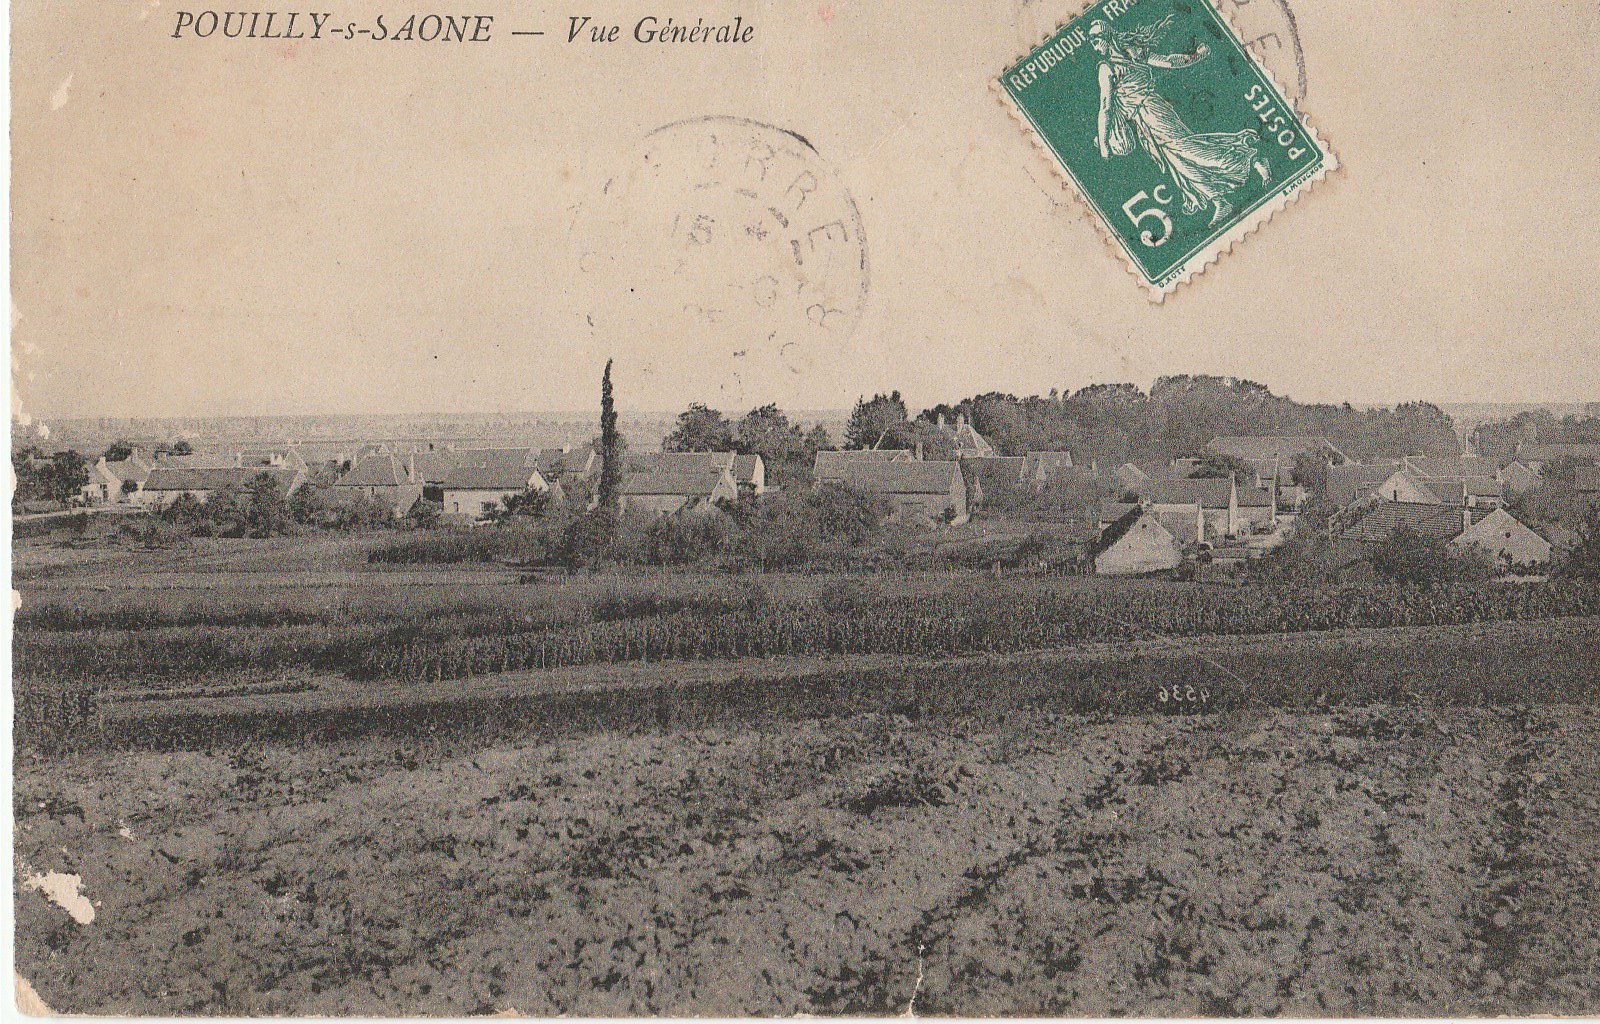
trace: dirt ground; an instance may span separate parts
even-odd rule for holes
[[[1514,709],[1341,708],[1318,714],[1272,710],[1110,718],[1011,710],[999,717],[912,721],[883,715],[630,735],[610,733],[482,747],[463,739],[358,741],[200,753],[114,755],[16,767],[17,969],[55,1010],[100,1013],[637,1014],[951,1013],[1164,1014],[1593,1013],[1600,1009],[1600,712],[1582,705]]]

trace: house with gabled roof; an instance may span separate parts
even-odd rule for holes
[[[548,491],[549,485],[535,465],[537,450],[524,448],[462,450],[454,453],[454,464],[447,470],[441,483],[427,486],[423,494],[431,500],[437,500],[446,514],[481,517],[499,503],[528,491]]]
[[[1198,505],[1202,509],[1205,538],[1214,543],[1238,536],[1245,530],[1239,514],[1238,489],[1235,480],[1230,476],[1222,478],[1151,478],[1130,488],[1142,502],[1159,510],[1162,506]]]
[[[1270,532],[1278,526],[1278,494],[1275,481],[1270,481],[1266,487],[1255,486],[1245,483],[1236,485],[1237,521],[1241,532]]]
[[[1452,544],[1463,547],[1473,547],[1486,553],[1498,564],[1505,567],[1546,565],[1550,562],[1554,549],[1550,541],[1519,520],[1504,508],[1496,508],[1485,517],[1469,526],[1453,539]]]
[[[1403,530],[1415,536],[1440,540],[1452,540],[1476,523],[1488,517],[1493,510],[1439,504],[1397,501],[1379,498],[1358,509],[1339,523],[1337,535],[1346,539],[1371,543],[1387,542],[1396,532]]]
[[[1354,503],[1371,499],[1384,484],[1401,469],[1398,462],[1372,464],[1352,463],[1328,466],[1323,496],[1327,502],[1336,508],[1343,508]]]
[[[411,478],[409,461],[404,461],[387,452],[357,459],[348,470],[340,475],[329,490],[331,499],[336,503],[350,502],[359,497],[380,502],[392,509],[397,517],[406,515],[422,497],[424,487],[422,483]]]
[[[1106,526],[1099,540],[1092,548],[1096,575],[1138,575],[1175,569],[1183,560],[1182,544],[1162,523],[1161,518],[1145,505],[1131,505],[1128,510]]]
[[[1590,442],[1546,442],[1526,443],[1517,445],[1515,457],[1536,472],[1542,472],[1549,463],[1567,459],[1571,459],[1590,465],[1600,465],[1600,443]]]
[[[1600,504],[1600,467],[1592,466],[1577,467],[1574,477],[1574,488],[1580,500],[1584,502],[1588,507],[1593,508]]]
[[[727,471],[742,492],[760,496],[765,490],[765,473],[764,460],[758,455],[722,451],[718,452],[653,452],[629,453],[625,458],[627,473],[672,474],[700,474]]]
[[[547,481],[553,484],[558,482],[569,483],[574,480],[598,476],[601,460],[599,455],[591,446],[585,445],[575,449],[569,447],[540,449],[536,459],[536,466]]]
[[[1024,485],[1036,490],[1044,488],[1051,476],[1062,471],[1074,468],[1075,463],[1071,452],[1033,451],[1024,456],[1023,479]]]
[[[908,462],[915,461],[914,453],[907,449],[850,449],[846,450],[825,450],[816,452],[813,469],[813,480],[819,483],[838,479],[838,475],[848,466],[857,464],[887,462]]]
[[[112,504],[129,501],[140,491],[154,468],[154,460],[136,449],[127,459],[108,462],[102,455],[89,470],[89,481],[82,489],[85,500],[94,504]]]
[[[624,475],[619,491],[619,509],[625,513],[664,515],[713,511],[719,502],[738,500],[739,489],[729,468],[719,467],[714,469],[686,470],[667,469],[653,472],[629,472]]]
[[[846,462],[818,482],[819,486],[835,483],[879,494],[891,504],[894,516],[905,520],[964,523],[969,517],[968,494],[960,463],[955,461],[866,461]]]
[[[1326,452],[1336,464],[1347,462],[1349,458],[1327,438],[1320,435],[1221,435],[1213,438],[1206,446],[1207,450],[1217,454],[1230,456],[1247,462],[1273,459],[1292,464],[1300,454],[1311,452]]]
[[[152,469],[141,489],[129,499],[147,507],[169,504],[186,494],[202,502],[218,492],[228,490],[243,493],[251,489],[262,476],[268,477],[283,497],[287,498],[303,484],[305,471],[283,467],[211,467],[195,469],[158,465]]]
[[[942,413],[936,417],[935,428],[949,436],[955,443],[957,457],[990,457],[998,454],[990,442],[975,429],[964,414],[958,414],[954,423],[948,423]]]

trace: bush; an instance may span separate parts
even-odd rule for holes
[[[1419,536],[1404,529],[1399,529],[1387,540],[1373,547],[1368,557],[1375,569],[1383,576],[1400,583],[1423,584],[1469,582],[1488,579],[1496,575],[1496,568],[1476,549],[1460,549],[1443,540]]]

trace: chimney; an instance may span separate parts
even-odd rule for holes
[[[1466,532],[1471,526],[1471,513],[1470,508],[1464,506],[1462,510],[1462,533]]]
[[[937,424],[938,428],[943,429],[945,426],[945,417],[943,412],[939,412],[937,415]]]
[[[958,430],[964,429],[966,424],[966,418],[964,413],[959,413],[957,417],[957,422],[956,426]]]
[[[915,457],[917,461],[923,461],[923,445],[921,441],[916,442]]]

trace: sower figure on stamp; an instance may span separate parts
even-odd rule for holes
[[[1092,47],[1106,59],[1099,67],[1100,102],[1096,142],[1103,160],[1132,153],[1134,140],[1173,181],[1183,198],[1183,212],[1192,214],[1212,205],[1211,225],[1222,221],[1234,208],[1224,197],[1244,184],[1253,168],[1264,182],[1270,182],[1270,169],[1255,149],[1260,134],[1251,128],[1236,132],[1192,133],[1171,103],[1157,91],[1152,68],[1176,69],[1190,66],[1205,58],[1210,50],[1203,42],[1190,54],[1161,55],[1152,51],[1156,37],[1171,17],[1154,24],[1119,32],[1104,21],[1094,21],[1087,31]]]

